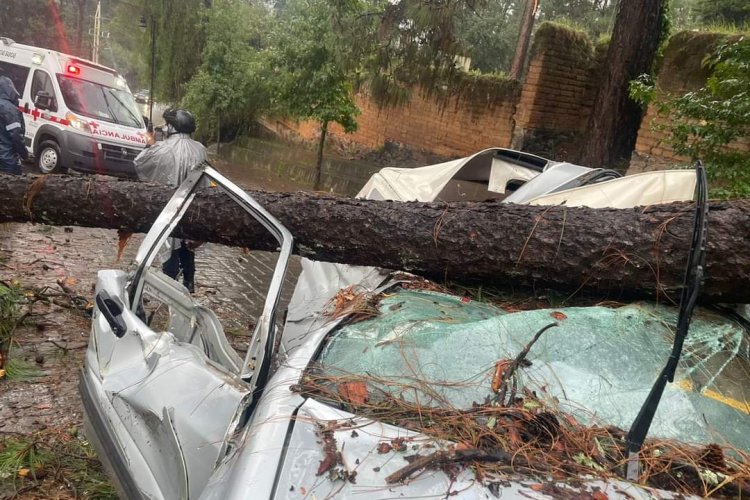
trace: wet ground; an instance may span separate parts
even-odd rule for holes
[[[70,306],[68,298],[72,294],[91,300],[98,269],[126,269],[144,236],[135,234],[128,242],[121,260],[117,262],[118,236],[114,230],[22,224],[0,224],[0,282],[18,282],[23,289],[39,291],[50,300],[36,300],[31,309],[26,305],[21,311],[29,314],[13,335],[13,346],[9,357],[21,360],[39,372],[33,376],[23,375],[18,378],[0,378],[0,458],[4,448],[4,440],[12,436],[40,436],[51,432],[77,435],[82,423],[81,403],[78,393],[77,382],[89,336],[90,320],[85,311]],[[257,252],[205,243],[196,252],[196,299],[216,312],[233,345],[242,352],[247,344],[247,336],[261,311],[277,254],[266,252]],[[237,167],[232,168],[219,161],[217,167],[245,188],[268,190],[298,190],[294,184],[271,175],[243,175],[243,170]],[[281,316],[291,295],[296,277],[299,273],[299,258],[292,256],[279,310]],[[0,499],[15,498],[26,482],[0,475]],[[30,490],[20,498],[48,498],[52,490],[39,487]],[[57,498],[75,498],[80,494],[62,494]]]
[[[0,224],[0,282],[18,284],[26,294],[21,312],[26,315],[14,333],[10,357],[25,362],[26,372],[0,378],[0,498],[111,498],[112,492],[95,458],[83,457],[83,471],[67,470],[58,459],[56,474],[40,481],[32,481],[2,470],[2,460],[12,440],[20,439],[31,449],[54,436],[64,444],[72,439],[85,445],[85,437],[81,435],[82,415],[77,383],[89,337],[90,321],[84,304],[92,299],[97,271],[103,269],[127,269],[143,237],[135,234],[128,242],[121,259],[117,261],[118,235],[114,230],[22,224]],[[248,336],[261,310],[277,255],[266,252],[251,252],[206,243],[196,251],[196,299],[217,314],[231,343],[241,352],[246,348]],[[306,171],[309,151],[302,146],[250,140],[243,144],[242,161],[234,161],[230,147],[211,163],[225,175],[245,189],[272,191],[310,190]],[[419,156],[409,158],[398,150],[385,150],[382,155],[357,162],[360,173],[352,177],[349,190],[356,192],[370,174],[383,166],[413,166],[429,163]],[[282,316],[300,269],[298,258],[293,256],[290,262],[278,312]],[[72,454],[79,457],[91,452],[85,447]],[[339,169],[346,171],[350,164],[336,160]],[[33,165],[24,165],[25,173],[37,173]],[[68,478],[74,476],[85,477],[78,484]],[[96,474],[86,475],[87,463]],[[289,174],[302,168],[302,177]],[[278,149],[284,150],[283,158],[278,160]],[[155,107],[154,116],[161,115]]]

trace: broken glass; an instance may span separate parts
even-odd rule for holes
[[[677,313],[676,308],[648,303],[636,303],[620,307],[571,307],[506,313],[492,306],[432,292],[401,290],[382,296],[377,317],[343,326],[329,337],[317,361],[326,377],[364,377],[372,394],[381,393],[422,405],[463,409],[493,401],[492,380],[497,361],[514,359],[539,329],[555,321],[560,325],[545,332],[526,356],[532,365],[517,370],[518,394],[531,393],[544,404],[555,407],[587,425],[612,425],[626,429],[632,422],[671,350]],[[668,385],[652,426],[650,436],[704,444],[715,442],[750,450],[750,408],[746,391],[750,368],[747,334],[739,324],[713,311],[698,308],[695,312],[674,383]]]

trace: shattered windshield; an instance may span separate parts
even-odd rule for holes
[[[108,87],[95,83],[58,74],[57,76],[65,102],[70,109],[76,113],[101,120],[137,128],[143,128],[144,124],[136,105],[133,97],[129,92]]]
[[[442,294],[412,290],[400,290],[380,297],[377,317],[345,325],[328,338],[310,375],[330,386],[330,382],[354,381],[360,400],[377,401],[381,404],[407,404],[419,407],[462,409],[468,411],[479,406],[497,404],[498,369],[514,360],[540,329],[553,322],[559,325],[542,333],[514,374],[510,395],[514,404],[550,407],[586,426],[612,426],[626,430],[635,417],[671,349],[677,309],[642,302],[621,307],[576,307],[509,312],[492,306]],[[750,451],[750,411],[746,382],[750,374],[747,334],[740,325],[706,309],[696,309],[674,384],[668,385],[652,426],[651,436],[693,443],[716,443]]]

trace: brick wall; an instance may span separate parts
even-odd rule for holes
[[[355,133],[345,134],[340,126],[332,124],[329,130],[330,136],[342,146],[348,149],[379,149],[389,140],[416,150],[425,151],[444,156],[461,156],[494,146],[508,147],[511,141],[516,94],[489,102],[480,103],[459,97],[453,97],[446,100],[427,96],[418,88],[406,105],[380,108],[365,94],[356,96],[356,102],[361,112],[357,119],[359,128]],[[292,138],[295,134],[304,141],[314,141],[319,135],[319,126],[313,121],[296,122],[292,119],[265,119],[263,124],[287,138]]]
[[[592,44],[586,35],[552,23],[544,23],[537,30],[527,73],[520,92],[508,92],[494,97],[481,90],[470,96],[456,96],[446,99],[427,96],[419,89],[415,90],[409,103],[403,106],[380,108],[365,95],[358,95],[356,101],[361,111],[358,132],[346,135],[338,125],[331,125],[330,136],[334,142],[348,150],[371,150],[381,148],[389,140],[407,147],[444,156],[462,156],[493,146],[517,148],[554,158],[575,160],[578,152],[577,146],[587,123],[594,92],[596,58]],[[318,124],[309,121],[303,122],[281,118],[266,118],[262,124],[286,138],[314,142],[320,134]]]
[[[657,94],[645,113],[639,130],[635,149],[631,157],[628,173],[633,173],[670,168],[675,165],[689,163],[690,159],[676,154],[670,145],[670,133],[671,117],[658,112],[659,104],[672,97],[696,90],[704,86],[710,73],[702,64],[704,57],[712,52],[718,43],[725,36],[715,33],[681,32],[671,38],[664,51],[664,56],[657,77]],[[746,151],[750,150],[750,138],[745,138],[729,145],[730,148]]]
[[[516,118],[517,126],[527,129],[547,128],[562,132],[580,132],[585,129],[586,121],[581,117],[587,117],[592,103],[590,96],[590,74],[594,59],[593,45],[585,35],[566,30],[550,23],[541,26],[536,34],[531,59],[524,83]]]

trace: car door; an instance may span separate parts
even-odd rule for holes
[[[198,498],[217,463],[227,451],[232,436],[244,423],[254,398],[258,398],[266,381],[275,337],[275,314],[292,246],[291,234],[252,198],[208,165],[194,168],[163,210],[140,246],[131,272],[101,271],[98,276],[92,334],[81,387],[87,415],[92,421],[100,454],[109,457],[126,497],[165,498]],[[257,322],[244,360],[232,349],[214,312],[196,302],[185,288],[151,265],[194,199],[196,188],[211,181],[273,234],[279,244],[279,254],[260,318]],[[153,313],[148,310],[155,301],[169,310],[162,330],[154,328]]]

